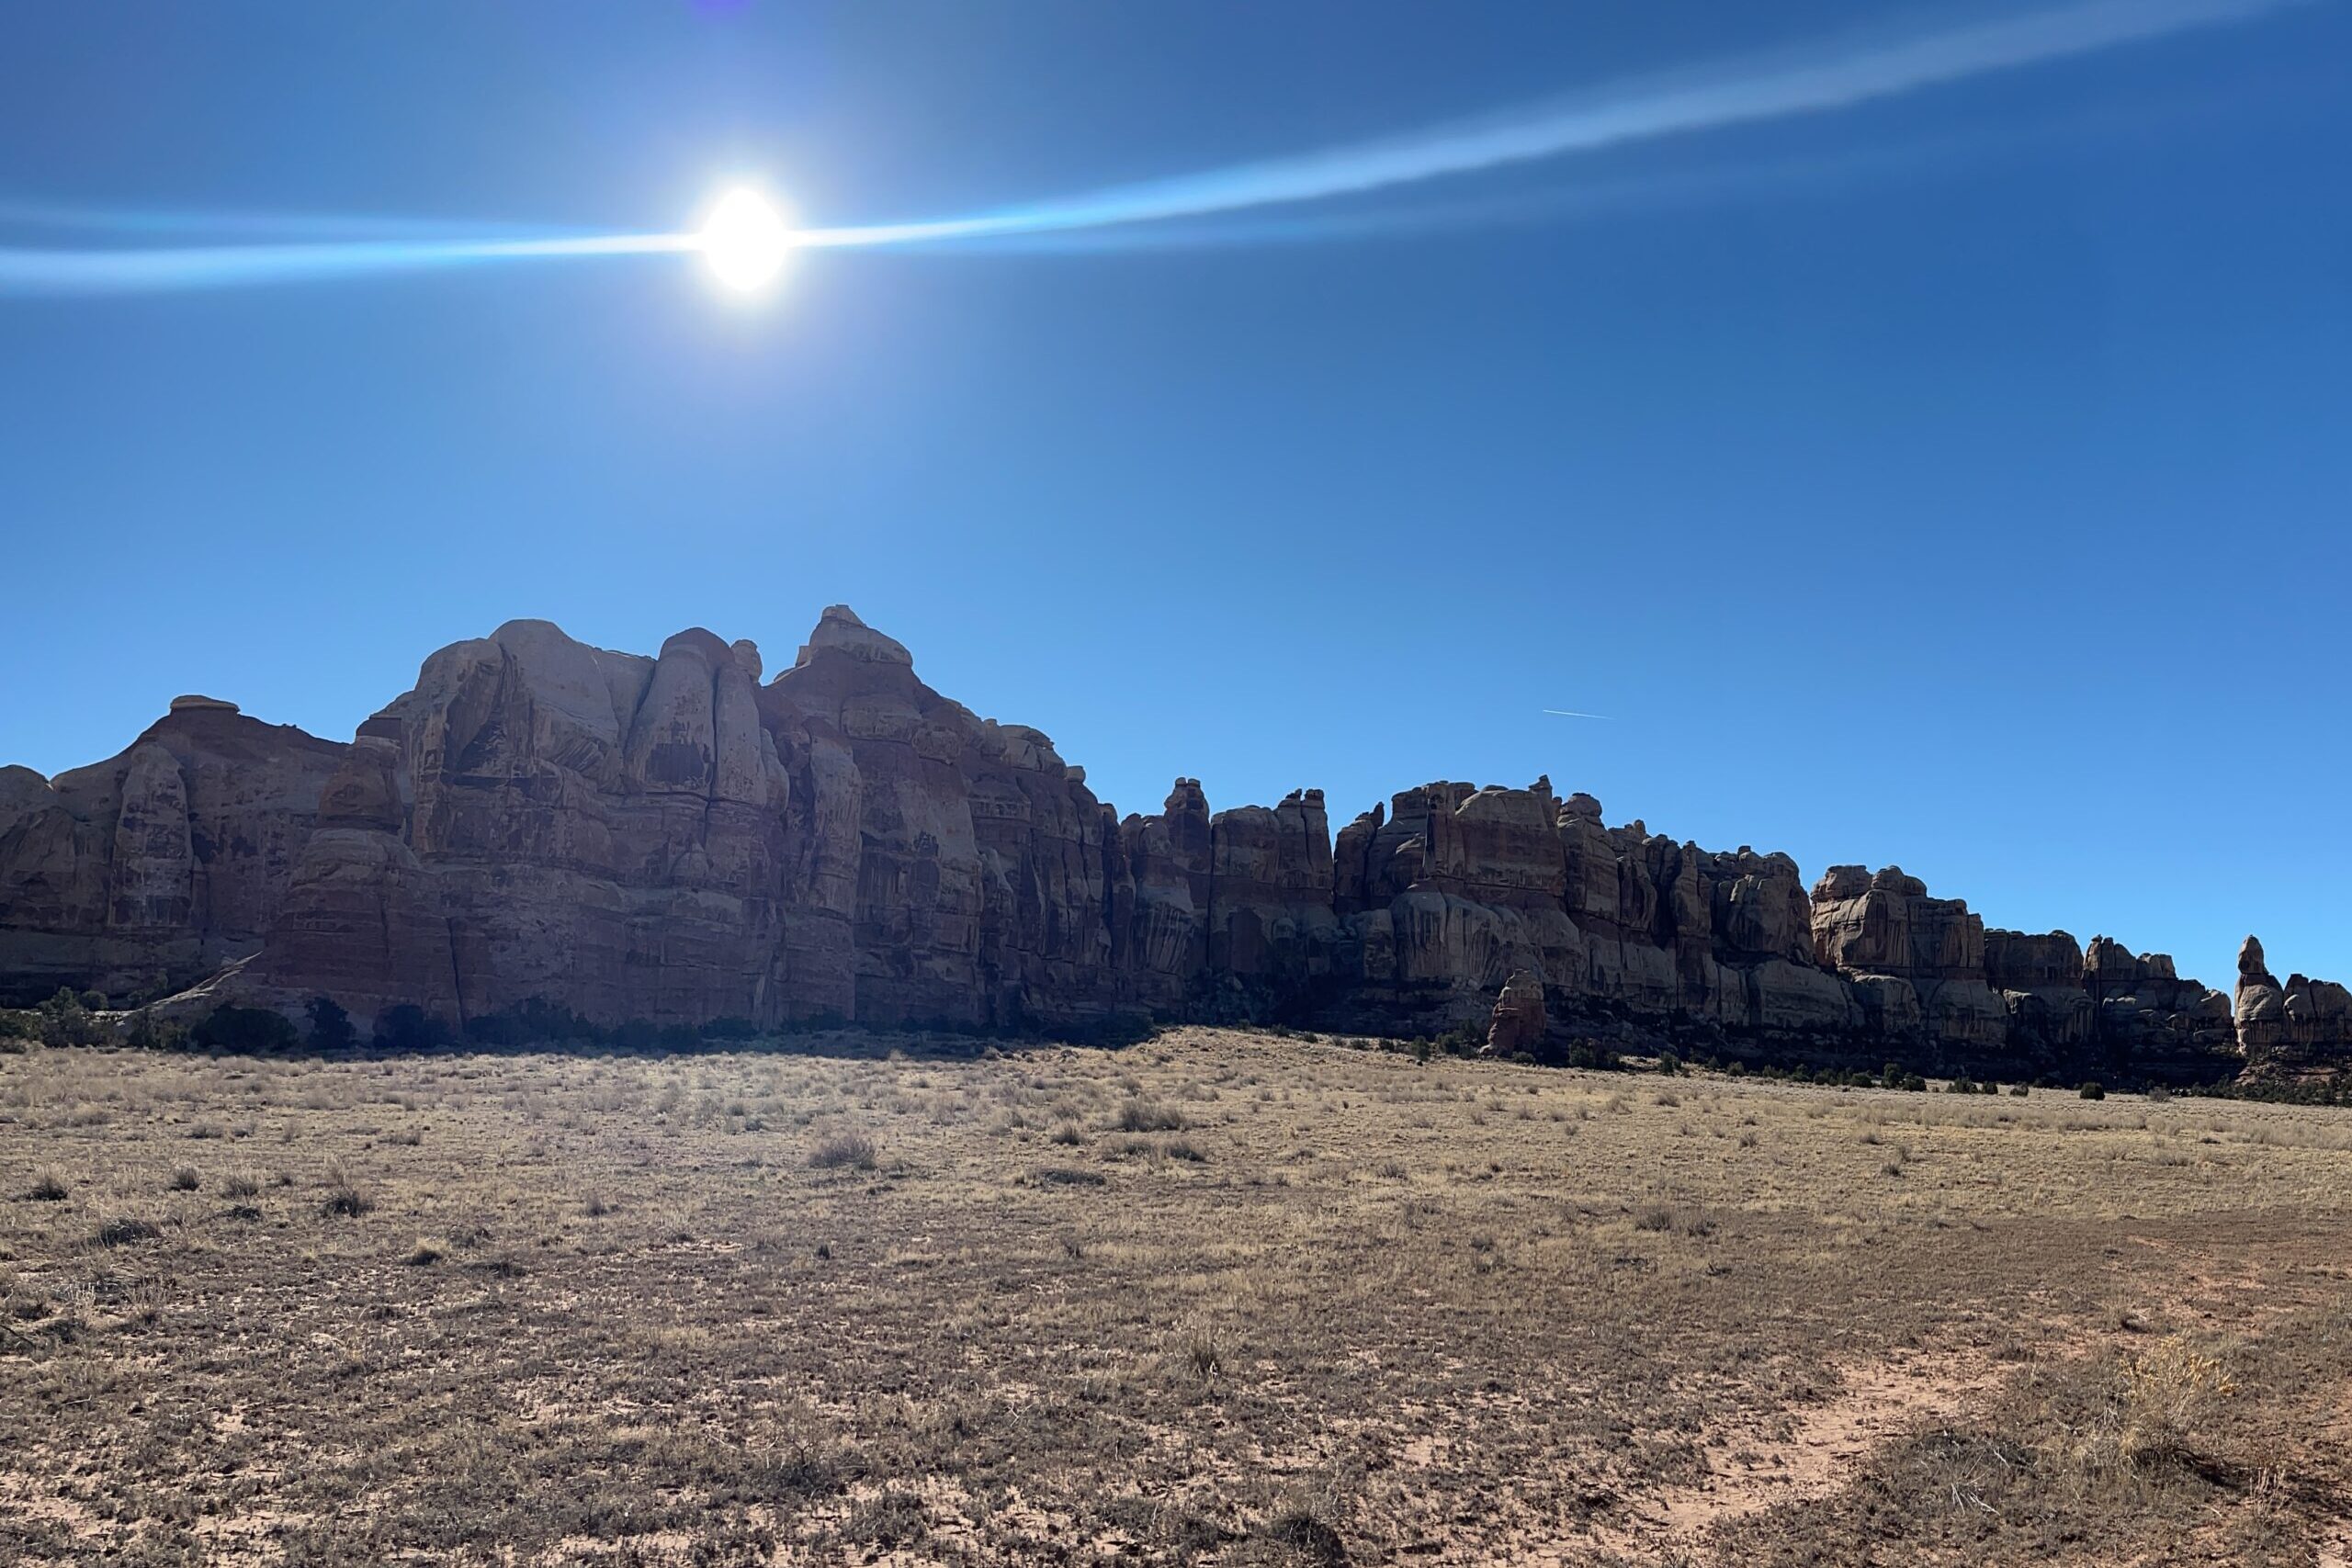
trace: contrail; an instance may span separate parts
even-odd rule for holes
[[[1359,195],[1679,136],[1851,107],[1940,85],[2203,28],[2242,22],[2319,0],[2083,0],[2068,5],[1903,39],[1730,62],[1668,80],[1619,85],[1565,100],[1374,141],[969,215],[869,225],[800,229],[796,244],[813,249],[921,248],[1015,236],[1067,233],[1223,215]],[[115,250],[0,249],[0,293],[151,291],[422,270],[482,262],[680,253],[702,248],[692,232],[551,236],[537,230],[498,237],[387,237],[271,244]],[[176,229],[135,216],[89,227]]]
[[[1546,709],[1541,710],[1545,715],[1589,719],[1607,720],[1611,716],[1572,710]]]

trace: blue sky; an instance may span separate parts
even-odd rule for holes
[[[720,301],[687,258],[643,257],[186,293],[0,299],[0,509],[13,579],[0,757],[52,772],[112,753],[185,690],[337,738],[409,682],[428,650],[524,615],[637,650],[689,624],[760,641],[775,669],[834,601],[910,644],[931,683],[986,714],[1043,728],[1123,809],[1154,809],[1175,774],[1198,774],[1217,807],[1321,785],[1337,820],[1425,779],[1555,783],[1703,845],[1787,849],[1805,867],[1895,862],[2003,925],[2111,934],[2226,987],[2237,939],[2259,931],[2278,969],[2352,976],[2346,501],[2352,497],[2352,5],[2317,0],[2243,21],[1819,113],[1724,128],[1165,236],[1046,248],[809,253],[759,309]],[[399,6],[20,6],[0,22],[0,203],[415,217],[636,230],[678,227],[730,177],[758,176],[827,225],[964,213],[1383,137],[1696,65],[2033,11],[2030,5],[1549,5],[1234,4],[585,7],[413,1]],[[122,243],[15,226],[0,244]],[[1304,239],[1281,225],[1308,214],[1364,224]]]

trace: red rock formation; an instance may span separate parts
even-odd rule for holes
[[[271,726],[242,716],[232,704],[184,695],[123,754],[46,781],[25,768],[0,769],[0,995],[28,1001],[62,985],[97,988],[119,998],[181,985],[253,951],[275,919],[297,857],[311,830],[321,791],[346,749],[285,726]]]
[[[2121,1057],[2193,1071],[2233,1039],[2225,999],[2109,940],[1997,931],[1896,868],[1833,867],[1808,894],[1787,855],[1709,852],[1631,823],[1611,829],[1592,796],[1440,781],[1404,791],[1330,836],[1319,791],[1213,814],[1197,780],[1179,779],[1159,813],[1118,819],[1038,731],[981,718],[922,683],[905,648],[838,606],[826,610],[791,667],[766,682],[757,648],[689,629],[650,658],[587,648],[545,622],[519,621],[437,652],[347,748],[242,718],[225,704],[187,698],[119,758],[54,780],[0,769],[0,983],[28,998],[56,986],[187,980],[261,950],[207,996],[242,990],[289,1007],[325,992],[364,1019],[408,1003],[458,1024],[543,999],[604,1023],[817,1019],[997,1025],[1080,1022],[1123,1010],[1289,1018],[1338,1027],[1408,1032],[1476,1021],[1503,990],[1515,1041],[1527,1016],[1692,1048],[1750,1040],[1874,1060],[1909,1047],[2006,1066]],[[2352,1002],[2338,987],[2268,978],[2257,949],[2241,981],[2235,1031],[2268,1061],[2322,1061],[2346,1054]]]
[[[797,816],[812,847],[810,874],[832,909],[847,888],[850,982],[842,1012],[864,1021],[946,1020],[987,1024],[1101,1015],[1116,1005],[1111,921],[1117,893],[1109,867],[1122,857],[1118,822],[1037,730],[980,719],[919,682],[907,651],[839,606],[828,609],[795,666],[761,692],[760,711],[797,765],[807,765],[812,802]]]
[[[1329,972],[1339,928],[1331,908],[1332,851],[1321,790],[1293,792],[1275,807],[1245,807],[1220,813],[1211,819],[1207,964],[1211,972],[1250,981],[1295,987]]]
[[[2283,985],[2267,970],[2261,942],[2249,934],[2240,951],[2233,1011],[2237,1036],[2252,1070],[2265,1076],[2292,1076],[2324,1068],[2334,1069],[2352,1062],[2352,993],[2341,985],[2292,974]]]
[[[671,638],[656,660],[586,648],[544,622],[515,622],[428,659],[416,687],[363,725],[352,761],[329,791],[338,814],[316,835],[254,978],[296,993],[334,979],[332,993],[360,1016],[407,1001],[457,1022],[541,997],[597,1019],[753,1016],[778,985],[780,912],[772,874],[783,859],[787,781],[755,710],[756,650],[736,650],[699,629]]]
[[[2098,1009],[2086,987],[2082,946],[2064,931],[2036,935],[1993,928],[1984,932],[1987,981],[2001,996],[2008,1013],[2012,1034],[2051,1051],[2081,1046],[2091,1040]]]
[[[1212,825],[1208,806],[1198,779],[1178,778],[1158,816],[1131,815],[1119,825],[1118,857],[1112,873],[1113,964],[1125,979],[1123,995],[1127,1001],[1148,1008],[1175,1009],[1185,1003],[1197,979],[1205,972],[1211,896]]]
[[[1534,1054],[1543,1047],[1547,1024],[1544,988],[1539,978],[1523,970],[1512,976],[1498,993],[1492,1012],[1482,1055],[1509,1057]]]
[[[2008,1031],[2008,1007],[1986,982],[1984,926],[1962,901],[1928,897],[1924,883],[1892,865],[1873,874],[1851,865],[1832,867],[1812,891],[1812,927],[1818,963],[1855,978],[1858,1005],[1871,1031],[1895,1039],[1920,1035],[1940,1043],[1983,1049],[2005,1044]]]

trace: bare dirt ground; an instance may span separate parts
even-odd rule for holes
[[[0,1058],[0,1562],[906,1563],[2311,1564],[2346,1562],[2352,1516],[2352,1113],[2208,1100],[1925,1095],[1433,1061],[1315,1041],[1189,1030],[1130,1050],[936,1054],[922,1040],[844,1037],[673,1057],[504,1053],[322,1063],[49,1050]]]

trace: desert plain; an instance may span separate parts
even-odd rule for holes
[[[1915,1092],[1430,1056],[1340,1037],[1185,1028],[1121,1050],[839,1032],[686,1054],[516,1050],[277,1057],[37,1047],[0,1058],[0,1561],[41,1563],[812,1564],[816,1563],[2309,1564],[2344,1562],[2352,1535],[2352,1111],[2183,1096]]]

